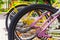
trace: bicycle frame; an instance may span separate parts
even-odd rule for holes
[[[48,38],[52,36],[49,36],[49,35],[45,33],[46,29],[50,26],[48,25],[52,25],[51,24],[59,15],[60,17],[60,8],[56,13],[51,16],[43,23],[41,27],[45,27],[41,29],[43,30],[39,30],[42,28],[37,27],[35,28],[39,28],[37,31],[38,37],[43,37],[41,36],[46,37]],[[40,16],[31,26],[32,28],[34,24],[35,25],[37,21],[41,19],[43,16],[43,15],[47,14],[45,13],[46,14],[42,14],[42,16]],[[51,21],[49,20],[52,19]],[[52,18],[53,16],[53,20]],[[48,21],[49,21],[49,22],[48,23]]]

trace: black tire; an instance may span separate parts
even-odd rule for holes
[[[35,4],[27,7],[26,7],[20,11],[19,10],[18,14],[15,15],[12,20],[9,27],[8,36],[8,40],[14,40],[14,31],[16,27],[17,23],[21,17],[27,13],[28,12],[33,10],[40,9],[47,10],[53,13],[53,14],[57,12],[58,9],[56,9],[50,6],[46,5]]]
[[[9,15],[10,15],[10,19],[12,19],[12,16],[10,14],[17,14],[14,12],[15,13],[11,12],[15,9],[13,8],[7,13],[6,18],[6,19],[5,23],[7,31],[8,31],[9,26],[8,25],[8,21]],[[18,5],[14,7],[16,8],[24,6],[29,6],[25,4],[20,4],[22,5]],[[22,9],[21,8],[19,9],[18,10],[18,11]]]

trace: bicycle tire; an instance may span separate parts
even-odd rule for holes
[[[8,18],[11,13],[14,9],[13,7],[7,14],[6,16],[6,20],[5,23],[7,31],[8,31],[8,26],[9,28],[8,23]],[[23,6],[29,6],[25,4],[20,4],[22,5],[18,5],[14,7],[17,8]]]
[[[8,40],[14,40],[14,31],[17,23],[20,18],[24,15],[26,15],[24,14],[32,10],[39,9],[47,10],[53,13],[53,14],[57,12],[58,9],[56,9],[50,6],[46,5],[39,4],[36,4],[26,7],[20,11],[19,10],[18,14],[15,15],[12,20],[9,27],[8,36]],[[14,27],[13,28],[13,26],[14,26]]]

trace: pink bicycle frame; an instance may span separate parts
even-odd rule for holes
[[[43,23],[41,27],[43,27],[45,28],[41,28],[36,26],[34,26],[37,22],[39,20],[45,15],[47,15],[45,14],[49,12],[47,12],[43,13],[40,17],[39,16],[37,20],[35,20],[35,22],[31,24],[31,27],[40,28],[38,30],[37,31],[38,37],[43,37],[41,36],[46,37],[48,38],[52,36],[49,36],[49,35],[45,33],[45,31],[49,26],[60,14],[59,15],[60,9],[58,12],[51,16]],[[52,20],[50,20],[51,18]],[[52,19],[52,18],[53,18],[54,19]],[[48,21],[49,21],[49,22],[48,23]],[[43,30],[40,30],[41,29]]]

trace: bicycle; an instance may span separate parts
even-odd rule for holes
[[[52,36],[50,36],[46,33],[47,28],[49,27],[49,25],[54,21],[55,18],[57,18],[58,16],[55,16],[59,14],[60,15],[59,12],[60,10],[58,11],[59,10],[47,5],[40,5],[40,4],[35,4],[35,5],[32,5],[24,8],[24,9],[21,10],[20,12],[18,12],[19,13],[14,16],[14,18],[12,20],[9,28],[9,31],[8,31],[8,38],[9,38],[9,40],[14,40],[14,32],[18,39],[18,40],[22,40],[25,39],[25,40],[32,40],[33,38],[36,37],[36,36],[40,38],[44,38],[46,39]],[[33,23],[31,23],[31,25],[29,25],[30,26],[30,28],[27,28],[28,30],[25,29],[26,31],[24,32],[24,30],[19,29],[19,27],[21,28],[21,26],[23,27],[22,25],[20,26],[21,25],[17,26],[18,25],[19,19],[21,19],[22,16],[29,12],[29,11],[36,10],[36,9],[38,10],[38,9],[44,9],[44,10],[47,10],[47,11],[52,12],[52,15],[47,19],[46,22],[43,23],[43,25],[41,27],[39,27],[38,26],[36,27],[36,25],[35,25],[38,20],[40,20],[43,17],[43,15],[46,15],[46,13],[44,13],[40,17],[37,17],[37,18],[40,18],[36,20],[35,22],[33,21]],[[35,31],[35,33],[32,34],[32,36],[24,38],[23,36],[21,37],[22,34],[21,33],[23,33],[23,34],[29,31],[29,30],[34,29],[36,28],[37,31]],[[18,36],[18,33],[20,36]],[[19,32],[21,32],[20,34]],[[20,14],[23,13],[23,14]],[[23,11],[25,11],[23,12]],[[16,20],[16,19],[18,19]],[[46,27],[44,28],[44,27]],[[53,19],[53,20],[52,19]],[[60,20],[60,19],[59,19]],[[24,29],[24,28],[23,28]],[[19,30],[18,29],[19,29]],[[38,30],[37,29],[38,29]],[[15,30],[15,31],[14,30]],[[16,32],[16,33],[15,32]],[[29,32],[30,33],[30,32]],[[12,34],[13,34],[13,35]]]
[[[31,28],[27,28],[29,29],[24,31],[27,31]],[[23,30],[20,30],[20,32],[23,32]],[[31,37],[30,40],[32,39]],[[25,20],[24,19],[24,21],[25,21]],[[30,21],[31,21],[31,20],[30,19]],[[34,20],[33,19],[33,21],[34,21]],[[28,24],[28,23],[27,22],[27,24]],[[29,25],[30,25],[30,24],[29,23]],[[33,38],[34,38],[34,37],[33,36]]]

